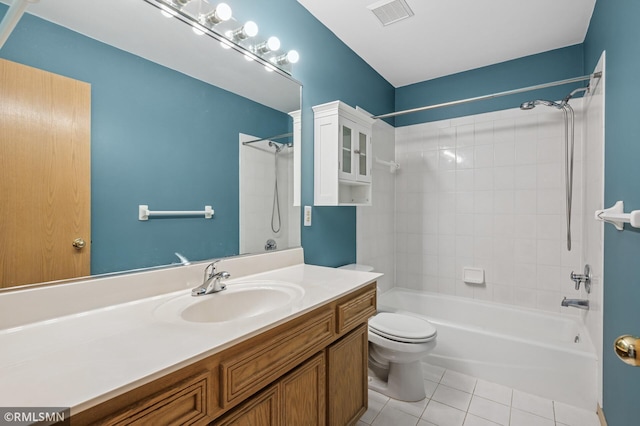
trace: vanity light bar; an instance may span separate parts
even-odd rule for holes
[[[297,51],[291,50],[284,52],[280,51],[280,41],[275,37],[261,38],[258,34],[258,25],[252,21],[241,23],[232,17],[231,8],[223,2],[208,10],[202,10],[203,6],[209,4],[203,0],[143,0],[157,8],[168,18],[175,18],[192,27],[195,33],[199,35],[206,35],[218,41],[226,48],[232,48],[250,58],[255,60],[263,65],[267,71],[275,71],[290,78],[292,65],[298,61],[299,55]]]

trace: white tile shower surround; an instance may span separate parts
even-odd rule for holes
[[[396,173],[391,173],[389,167],[378,163],[374,160],[372,175],[372,206],[357,207],[357,263],[373,266],[376,271],[386,274],[378,282],[378,288],[383,292],[389,290],[394,286],[395,264],[395,204],[394,200],[395,182]],[[387,161],[395,160],[395,129],[383,121],[379,120],[374,123],[372,137],[372,151],[374,156],[380,160]]]
[[[271,222],[274,198],[275,168],[274,148],[268,146],[268,141],[255,143],[251,146],[240,145],[240,253],[256,253],[264,251],[265,244],[268,239],[274,239],[279,248],[299,246],[300,236],[299,207],[292,207],[293,190],[292,186],[293,162],[293,152],[285,147],[278,157],[278,185],[281,226],[280,232],[274,233],[271,229]],[[242,135],[242,140],[258,139],[252,136]]]
[[[486,426],[599,426],[600,422],[596,413],[526,393],[439,367],[423,364],[424,383],[427,396],[424,400],[413,403],[397,401],[373,391],[369,390],[369,408],[359,421],[358,426]]]
[[[559,307],[562,297],[580,297],[568,277],[572,270],[581,271],[582,202],[583,198],[581,100],[573,104],[576,111],[573,213],[572,217],[573,247],[570,252],[566,250],[565,234],[564,167],[564,130],[562,113],[555,109],[540,107],[530,111],[514,109],[396,128],[396,158],[402,169],[395,175],[396,285],[411,288],[577,315],[577,310]],[[462,281],[463,266],[484,267],[485,285],[469,285]]]

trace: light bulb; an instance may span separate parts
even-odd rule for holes
[[[256,36],[258,32],[258,27],[256,23],[252,21],[247,21],[243,26],[237,29],[232,32],[232,38],[236,40],[243,40],[247,38]]]
[[[280,40],[276,37],[272,36],[266,41],[259,44],[255,47],[255,51],[259,54],[264,54],[273,51],[277,51],[280,47]]]
[[[258,33],[258,26],[255,22],[251,21],[247,21],[244,25],[243,28],[243,32],[245,33],[247,37],[255,37]]]
[[[297,63],[299,59],[299,55],[297,51],[293,50],[291,50],[287,53],[271,59],[272,62],[278,65],[284,65]]]
[[[291,50],[287,53],[286,57],[288,62],[292,64],[294,64],[298,62],[299,60],[299,55],[297,51],[295,50]]]
[[[270,51],[276,51],[280,49],[280,41],[277,37],[273,36],[271,38],[270,36],[266,43],[267,46]]]
[[[230,7],[225,3],[220,3],[214,10],[205,15],[201,16],[201,22],[205,25],[212,27],[221,22],[226,21],[230,19],[232,15],[232,11]]]
[[[220,21],[225,21],[229,20],[232,16],[232,10],[228,4],[224,3],[219,3],[215,9],[215,13],[217,17]]]

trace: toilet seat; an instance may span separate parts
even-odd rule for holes
[[[408,343],[423,343],[432,340],[436,337],[437,331],[435,327],[427,321],[419,318],[403,314],[383,312],[376,315],[369,320],[369,330],[373,333],[382,337],[399,342]]]

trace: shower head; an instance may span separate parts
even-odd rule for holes
[[[530,110],[534,108],[535,106],[534,101],[528,101],[521,104],[520,107],[521,110]]]
[[[275,153],[278,154],[283,148],[283,146],[278,144],[278,143],[271,141],[269,141],[268,144],[271,147],[275,147]]]
[[[534,108],[538,105],[551,106],[558,108],[561,108],[561,105],[555,102],[546,100],[532,100],[534,101],[529,101],[525,102],[520,105],[520,109],[525,110],[530,110]]]
[[[570,99],[571,99],[578,93],[583,92],[588,93],[590,89],[588,85],[585,87],[579,88],[574,90],[563,99],[561,103],[561,106],[567,105]]]

